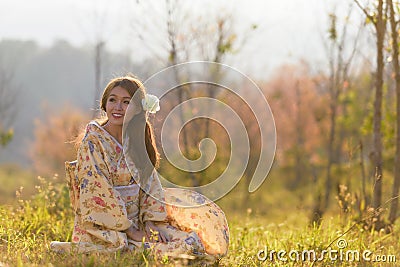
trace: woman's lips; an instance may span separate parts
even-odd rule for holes
[[[124,115],[119,113],[112,113],[112,116],[116,119],[124,118],[123,117]]]

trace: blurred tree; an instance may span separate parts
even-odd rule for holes
[[[387,4],[389,8],[389,19],[391,32],[392,56],[392,61],[395,81],[396,101],[396,135],[395,139],[396,145],[395,159],[394,166],[394,181],[392,191],[392,200],[390,209],[389,218],[390,223],[394,224],[397,218],[398,210],[398,202],[400,183],[400,74],[399,51],[399,38],[398,34],[399,28],[399,18],[398,20],[399,12],[399,2],[394,3],[392,0],[388,0]]]
[[[383,163],[382,156],[382,152],[383,148],[382,143],[382,103],[384,79],[384,56],[385,49],[384,45],[386,29],[387,12],[388,5],[386,5],[386,1],[382,0],[374,1],[371,6],[367,7],[362,6],[358,0],[354,0],[354,1],[364,13],[365,17],[374,27],[376,39],[376,56],[375,89],[374,109],[373,126],[373,136],[374,141],[373,158],[375,173],[375,183],[373,197],[373,207],[375,211],[374,221],[373,225],[375,229],[380,229],[383,227],[381,214],[382,206],[382,186],[383,176],[382,167]]]
[[[14,84],[14,75],[9,66],[5,66],[2,59],[0,54],[0,115],[1,119],[0,124],[0,146],[4,147],[12,140],[14,132],[11,126],[18,110],[17,107],[16,99],[18,88]]]
[[[343,141],[343,129],[338,129],[338,119],[340,108],[342,112],[346,112],[346,102],[340,102],[343,92],[348,88],[350,81],[351,66],[355,55],[360,34],[362,27],[359,27],[358,33],[350,47],[347,46],[350,42],[348,35],[348,26],[349,28],[348,18],[351,17],[352,9],[352,5],[350,5],[340,31],[338,28],[338,17],[334,12],[329,15],[330,24],[328,30],[329,36],[328,41],[325,45],[329,66],[327,75],[328,79],[323,81],[320,87],[327,92],[329,99],[328,105],[329,109],[329,122],[327,148],[327,159],[325,185],[322,192],[318,191],[315,193],[324,195],[323,197],[317,196],[316,198],[315,209],[312,216],[314,221],[319,221],[329,206],[331,191],[332,193],[332,165],[339,162],[342,152],[341,150]],[[324,203],[317,203],[322,200]]]
[[[343,150],[341,165],[339,165],[339,171],[345,169],[353,162],[360,165],[360,180],[355,179],[356,183],[352,183],[353,177],[349,175],[344,176],[338,183],[349,185],[353,184],[360,189],[360,199],[358,199],[358,210],[361,214],[371,205],[372,193],[370,189],[373,185],[373,172],[367,169],[371,162],[366,161],[368,154],[365,148],[369,149],[372,138],[372,122],[373,114],[371,113],[373,102],[373,92],[374,84],[371,76],[369,67],[364,67],[368,64],[364,63],[359,65],[363,66],[358,74],[354,73],[351,76],[342,93],[340,101],[340,111],[338,114],[338,126],[341,130],[341,139],[346,140],[341,147]],[[343,163],[347,164],[343,168]]]
[[[326,144],[326,135],[323,133],[327,131],[328,115],[326,108],[328,99],[324,93],[320,91],[315,81],[322,78],[312,74],[309,66],[303,61],[300,65],[284,66],[277,70],[276,75],[267,83],[262,86],[269,102],[274,113],[274,117],[279,138],[276,153],[276,161],[278,165],[284,169],[288,169],[290,174],[291,180],[287,181],[292,189],[298,186],[312,182],[309,178],[314,177],[317,168],[324,163],[325,153],[322,144]]]
[[[64,164],[66,160],[72,161],[76,159],[76,150],[73,144],[74,138],[78,136],[82,131],[82,129],[89,119],[89,116],[78,109],[67,104],[57,111],[54,108],[46,107],[44,113],[47,115],[43,119],[35,121],[34,138],[30,146],[29,154],[36,172],[41,176],[51,176],[55,173],[64,173]]]
[[[12,129],[9,129],[9,130],[5,132],[6,131],[0,130],[0,143],[2,147],[3,145],[3,147],[7,145],[12,139],[13,135],[14,134]]]

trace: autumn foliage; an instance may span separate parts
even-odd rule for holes
[[[64,165],[65,161],[74,160],[76,157],[76,150],[74,144],[74,140],[80,133],[83,129],[84,125],[89,121],[88,115],[77,108],[67,104],[59,110],[52,110],[51,108],[47,108],[45,114],[48,114],[41,120],[35,120],[34,140],[30,147],[29,154],[36,172],[41,176],[53,176],[55,173],[64,175]]]

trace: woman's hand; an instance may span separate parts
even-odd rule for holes
[[[129,238],[135,241],[141,242],[146,241],[148,241],[148,239],[145,232],[138,229],[133,226],[132,226],[125,231],[125,232]]]
[[[169,241],[168,238],[167,234],[158,227],[154,222],[150,221],[146,221],[145,224],[145,231],[148,238],[152,241],[161,242],[165,243]]]

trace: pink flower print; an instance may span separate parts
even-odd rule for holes
[[[88,160],[90,159],[88,155],[86,157],[86,161],[90,161]]]
[[[79,237],[75,236],[74,235],[73,242],[78,242],[79,241]]]
[[[121,153],[121,148],[118,146],[116,146],[116,151],[118,154]]]
[[[87,232],[83,229],[82,229],[77,226],[75,226],[75,229],[74,229],[76,233],[82,234],[86,234]]]
[[[102,207],[106,207],[106,203],[105,202],[102,198],[95,196],[91,199],[96,203],[96,204]]]
[[[100,182],[96,181],[95,181],[94,185],[100,188],[102,187]]]

